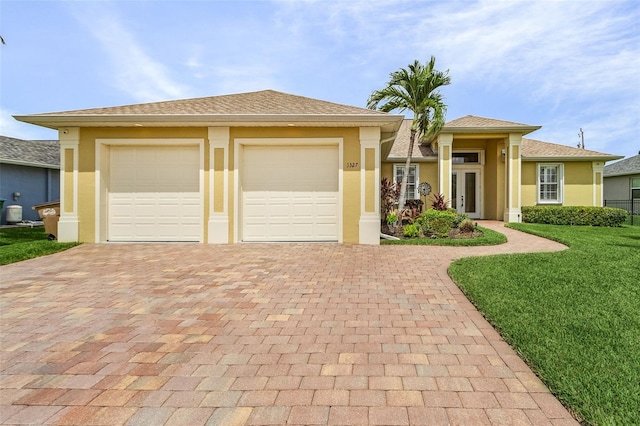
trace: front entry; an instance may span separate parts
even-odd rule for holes
[[[477,168],[461,168],[459,169],[454,169],[452,173],[452,189],[451,206],[456,209],[459,213],[466,213],[470,218],[481,219],[481,185],[481,169]]]

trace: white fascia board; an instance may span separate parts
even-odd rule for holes
[[[313,126],[362,127],[369,127],[376,126],[392,132],[398,130],[404,118],[402,115],[304,115],[259,114],[227,115],[212,114],[182,115],[78,115],[74,116],[62,115],[14,115],[15,120],[55,129],[68,126],[79,127],[105,127],[118,126],[163,127],[174,126],[178,127],[193,126],[258,126],[289,125],[305,127]]]
[[[624,158],[621,156],[605,155],[607,156],[582,156],[584,157],[569,156],[529,157],[522,156],[521,159],[522,161],[531,162],[573,162],[596,161],[612,161],[617,159]]]
[[[507,127],[445,127],[440,130],[441,133],[464,134],[499,134],[518,133],[525,135],[540,129],[543,126],[529,126]]]

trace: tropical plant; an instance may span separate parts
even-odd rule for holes
[[[398,220],[398,215],[394,212],[390,212],[386,217],[386,221],[388,225],[394,225]]]
[[[405,237],[412,238],[416,238],[421,235],[419,234],[421,233],[420,228],[415,224],[409,224],[403,227],[403,234]]]
[[[445,194],[433,194],[432,208],[435,210],[442,211],[448,210],[448,207],[449,201],[447,201],[444,195]]]
[[[450,230],[454,227],[454,223],[456,216],[455,212],[448,210],[441,210],[429,209],[422,214],[416,221],[416,223],[423,231],[425,235],[437,238],[443,238],[448,237]]]
[[[391,180],[387,178],[383,178],[381,181],[381,185],[380,189],[381,195],[381,204],[382,216],[386,218],[394,209],[399,197],[400,189],[399,184],[395,183]]]
[[[449,85],[451,80],[448,74],[448,70],[443,72],[435,69],[435,57],[431,56],[430,62],[423,64],[416,60],[406,68],[402,68],[391,73],[387,86],[372,93],[367,102],[367,108],[388,112],[396,110],[400,112],[408,110],[413,113],[409,144],[398,203],[398,209],[402,210],[406,201],[406,191],[412,155],[416,138],[422,143],[431,143],[437,136],[445,121],[446,109],[443,98],[438,89],[443,86]]]
[[[458,228],[460,232],[465,233],[471,233],[475,230],[475,226],[473,221],[470,219],[465,219],[459,224]]]

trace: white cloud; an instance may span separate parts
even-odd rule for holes
[[[138,102],[147,102],[186,97],[188,91],[187,87],[171,78],[169,68],[155,60],[148,54],[132,32],[128,30],[112,9],[114,4],[91,2],[89,3],[73,3],[69,5],[79,22],[85,25],[90,34],[96,39],[107,54],[110,61],[109,67],[114,79],[112,83],[120,90],[126,93]]]
[[[16,113],[15,111],[11,111],[4,108],[0,108],[0,135],[28,140],[49,139],[58,139],[57,133],[55,130],[38,127],[15,120],[13,117]]]

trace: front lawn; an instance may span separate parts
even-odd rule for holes
[[[0,265],[3,265],[50,254],[65,250],[78,244],[76,243],[60,243],[48,240],[48,234],[44,231],[43,227],[17,227],[13,228],[4,228],[0,229]]]
[[[591,425],[640,424],[640,228],[625,226],[620,228],[580,227],[528,224],[513,224],[513,228],[557,240],[570,246],[569,250],[553,253],[503,255],[460,259],[452,264],[449,271],[453,279],[505,338],[521,355],[561,401]]]

